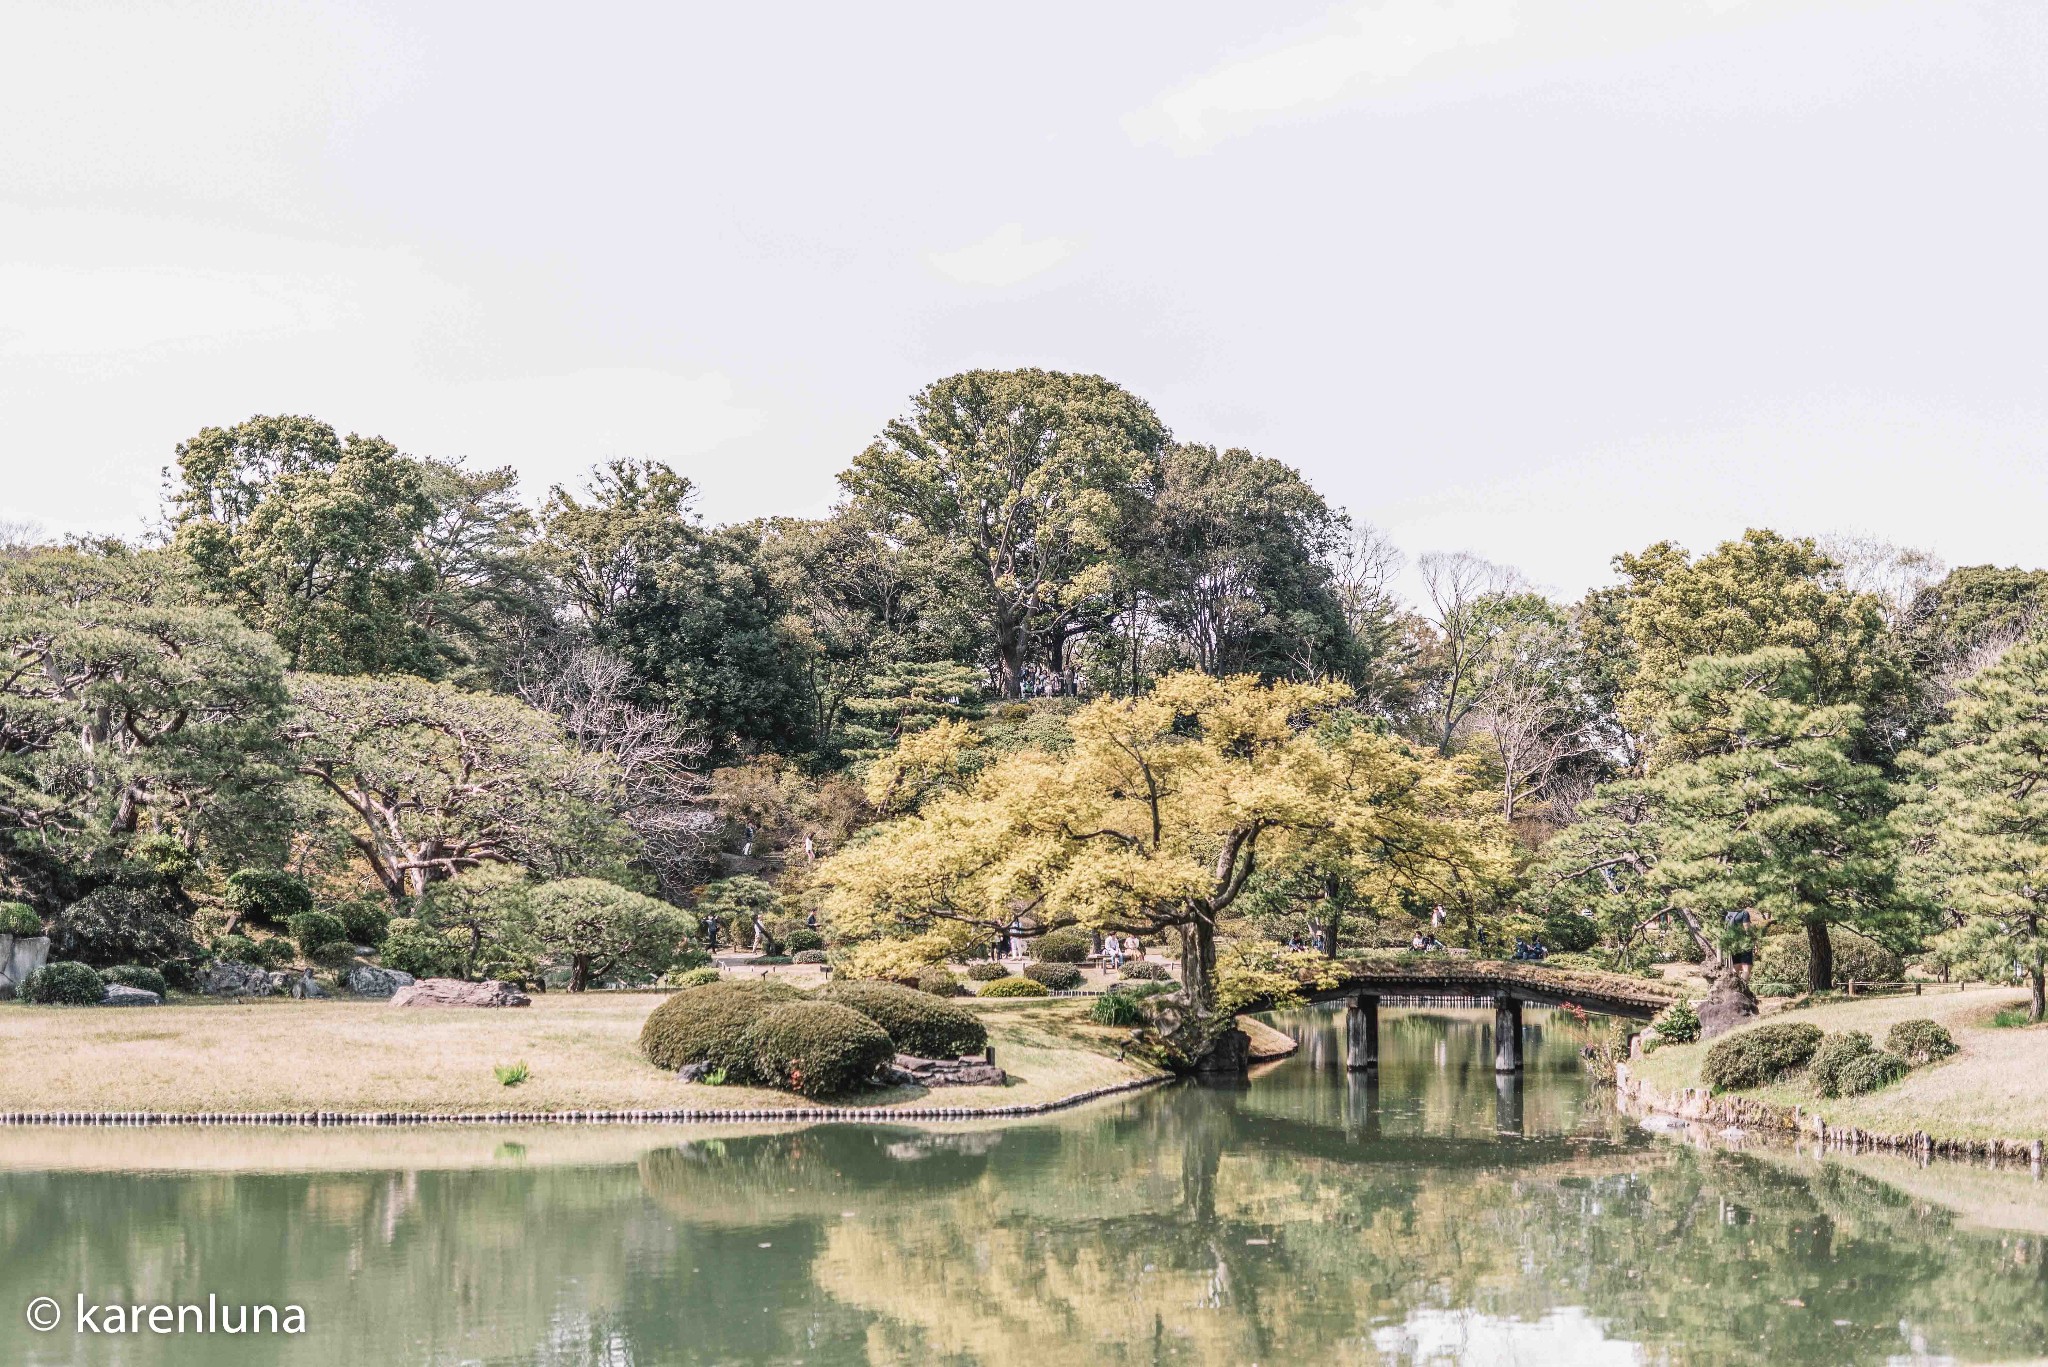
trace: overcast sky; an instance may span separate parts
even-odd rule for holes
[[[696,479],[713,520],[827,510],[837,472],[922,383],[966,367],[1033,365],[1106,374],[1150,400],[1180,438],[1247,447],[1288,462],[1407,551],[1474,550],[1568,596],[1608,577],[1608,556],[1668,536],[1700,550],[1751,525],[1872,534],[1965,562],[2048,564],[2048,174],[2048,5],[2039,1],[1421,0],[873,5],[6,2],[0,25],[0,514],[58,532],[140,530],[181,437],[258,412],[305,412],[423,453],[519,467],[533,496],[613,455],[660,457]]]

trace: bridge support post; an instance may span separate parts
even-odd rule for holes
[[[1378,1066],[1379,1044],[1379,996],[1361,992],[1353,998],[1346,1014],[1347,1036],[1347,1070],[1352,1071],[1376,1071]]]
[[[1500,1073],[1512,1073],[1521,1071],[1523,1067],[1522,1033],[1523,1001],[1507,993],[1497,993],[1494,999],[1495,1011],[1494,1041],[1495,1045],[1495,1072]]]

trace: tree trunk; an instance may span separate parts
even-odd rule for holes
[[[588,989],[591,975],[592,956],[585,954],[577,954],[572,957],[572,977],[569,987],[571,992],[582,992]]]
[[[2038,1023],[2048,1016],[2048,992],[2044,992],[2044,980],[2048,980],[2048,974],[2044,974],[2044,967],[2037,964],[2030,969],[2031,996],[2030,1013],[2030,1021]]]
[[[1207,1017],[1214,1008],[1215,994],[1216,948],[1213,922],[1197,916],[1181,928],[1181,956],[1183,987],[1193,1013],[1199,1019]]]
[[[999,619],[995,625],[995,648],[999,693],[1005,699],[1021,698],[1021,686],[1027,661],[1028,636],[1021,623],[1012,624]]]
[[[1817,993],[1827,991],[1832,986],[1833,952],[1827,922],[1820,920],[1811,920],[1806,923],[1809,951],[1809,991]]]

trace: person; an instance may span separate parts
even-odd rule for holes
[[[754,911],[752,919],[753,949],[757,952],[762,951],[768,938],[765,924],[759,911]]]
[[[706,916],[703,921],[706,949],[706,953],[715,954],[717,950],[718,923],[715,917]]]
[[[1314,951],[1318,954],[1324,954],[1329,946],[1325,930],[1319,926],[1313,931],[1312,944]]]
[[[1112,933],[1104,938],[1104,962],[1106,967],[1112,970],[1119,970],[1123,962],[1122,940],[1118,934]]]
[[[1008,957],[1015,958],[1024,958],[1024,942],[1023,927],[1019,918],[1014,918],[1009,927],[1009,948]]]
[[[1753,941],[1751,931],[1752,915],[1746,907],[1726,913],[1724,918],[1731,947],[1731,961],[1738,980],[1746,986],[1749,982],[1754,962]]]
[[[819,925],[818,916],[814,908],[808,914],[806,920],[806,928],[812,931],[816,931]]]
[[[1423,932],[1418,929],[1412,936],[1409,948],[1413,952],[1423,952],[1428,948]]]

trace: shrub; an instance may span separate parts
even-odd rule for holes
[[[312,894],[305,880],[297,875],[277,869],[244,868],[231,875],[224,886],[224,903],[237,920],[282,926],[313,909]]]
[[[1904,1059],[1912,1066],[1919,1066],[1951,1057],[1958,1052],[1958,1047],[1947,1029],[1930,1019],[1916,1018],[1896,1022],[1887,1034],[1885,1045],[1887,1051]]]
[[[1008,965],[995,961],[978,961],[968,965],[966,972],[967,977],[978,982],[989,982],[1012,976]]]
[[[750,962],[755,966],[787,966],[794,961],[789,955],[761,955]]]
[[[1817,1093],[1825,1097],[1841,1096],[1841,1078],[1844,1069],[1855,1060],[1873,1051],[1874,1047],[1871,1036],[1858,1030],[1827,1034],[1814,1052],[1808,1066],[1808,1075]]]
[[[56,1005],[96,1005],[102,998],[104,985],[96,972],[86,964],[75,961],[59,961],[46,964],[28,975],[18,990],[19,999],[25,1003]]]
[[[1830,930],[1833,953],[1833,985],[1841,986],[1850,980],[1876,982],[1897,981],[1904,975],[1901,957],[1874,939],[1836,926]],[[1809,949],[1804,933],[1768,937],[1758,946],[1754,977],[1801,993],[1808,989]]]
[[[348,938],[316,945],[306,956],[309,962],[324,967],[339,969],[352,964],[356,955],[356,946]]]
[[[462,970],[462,948],[439,932],[412,918],[396,918],[390,924],[389,933],[380,948],[379,956],[382,966],[420,978],[455,976]]]
[[[1050,991],[1043,984],[1032,979],[1011,977],[990,982],[983,986],[978,995],[983,998],[1038,998],[1050,996]]]
[[[1081,964],[1088,958],[1093,946],[1092,936],[1082,928],[1069,926],[1052,930],[1032,941],[1030,946],[1032,958],[1042,963],[1055,964]]]
[[[765,1010],[745,1031],[741,1042],[752,1077],[811,1098],[845,1093],[872,1080],[878,1068],[890,1060],[897,1048],[890,1035],[869,1017],[842,1005],[826,1001],[794,1001]]]
[[[43,932],[41,919],[29,905],[18,901],[0,902],[0,935],[7,935],[31,937],[40,936]]]
[[[784,946],[793,954],[809,951],[822,951],[825,947],[825,940],[820,932],[805,927],[790,931],[783,939]]]
[[[1776,1022],[1747,1029],[1719,1040],[1708,1051],[1702,1063],[1702,1078],[1711,1089],[1718,1091],[1760,1086],[1808,1063],[1823,1038],[1821,1029],[1806,1022]]]
[[[757,1017],[770,1008],[801,999],[796,989],[771,979],[720,980],[680,991],[655,1008],[644,1023],[639,1040],[641,1050],[656,1066],[672,1071],[690,1063],[704,1063],[726,1072],[730,1081],[742,1081],[747,1075],[747,1058],[740,1039]]]
[[[1039,983],[1053,991],[1068,991],[1078,989],[1085,980],[1080,968],[1064,963],[1037,962],[1026,965],[1023,972],[1025,978]]]
[[[338,904],[332,910],[345,924],[347,937],[356,945],[380,946],[386,938],[393,918],[388,906],[378,899],[362,899]]]
[[[293,942],[309,957],[321,946],[348,939],[347,927],[341,918],[328,912],[307,911],[291,917],[288,923]]]
[[[152,968],[134,965],[119,965],[100,970],[98,976],[103,984],[119,984],[155,993],[160,997],[168,997],[168,984],[164,974]]]
[[[1839,1077],[1840,1095],[1859,1095],[1880,1089],[1896,1081],[1910,1070],[1906,1060],[1886,1050],[1872,1050],[1853,1059],[1841,1069]]]
[[[1138,998],[1127,992],[1114,990],[1104,994],[1091,1004],[1089,1018],[1096,1023],[1111,1026],[1130,1027],[1142,1024],[1145,1018]]]
[[[1695,1043],[1700,1037],[1700,1023],[1696,1010],[1689,1001],[1682,1000],[1674,1003],[1657,1016],[1653,1023],[1660,1041],[1668,1043]]]
[[[715,966],[700,966],[679,972],[671,971],[659,980],[661,985],[675,988],[680,990],[717,982],[721,980],[720,970]]]
[[[1124,980],[1137,980],[1159,982],[1172,981],[1172,975],[1166,965],[1148,961],[1141,961],[1124,964],[1119,972],[1119,977]]]
[[[796,964],[823,964],[827,962],[827,953],[822,949],[801,949],[792,955],[792,962]]]
[[[958,997],[966,994],[966,989],[951,973],[941,969],[935,969],[922,976],[918,984],[918,991],[930,995],[940,997]]]
[[[283,937],[273,936],[255,940],[253,961],[269,969],[281,969],[291,966],[296,962],[298,955],[291,941]]]
[[[131,963],[151,966],[198,952],[187,908],[164,887],[109,886],[97,889],[65,909],[55,919],[50,930],[52,956],[99,965]]]
[[[250,964],[259,964],[259,958],[255,941],[236,933],[221,937],[213,944],[214,957],[227,961]]]
[[[1595,954],[1582,952],[1554,952],[1547,955],[1541,965],[1547,968],[1584,971],[1608,972],[1613,971],[1606,962]]]
[[[494,1065],[493,1070],[495,1077],[500,1084],[507,1087],[517,1086],[527,1080],[530,1075],[529,1067],[523,1060],[509,1065]]]
[[[874,982],[834,982],[815,991],[814,999],[846,1006],[873,1021],[893,1039],[899,1051],[923,1057],[948,1058],[980,1051],[987,1043],[986,1029],[973,1014],[927,993]]]

